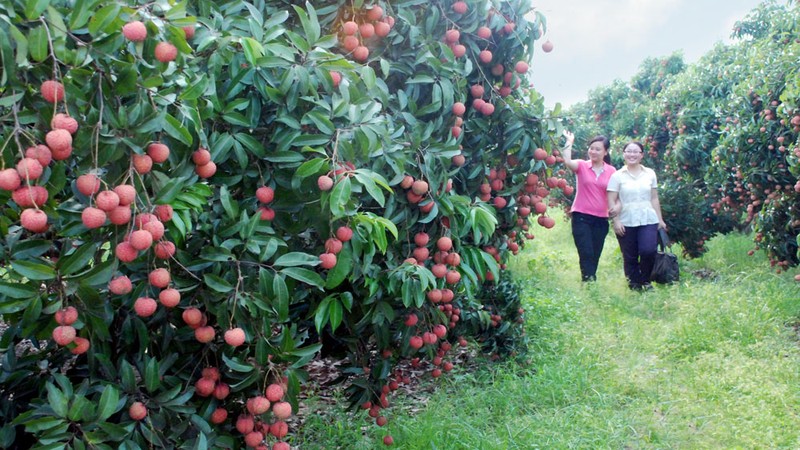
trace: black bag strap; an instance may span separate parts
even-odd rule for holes
[[[665,252],[665,251],[669,246],[669,238],[667,234],[665,229],[659,227],[658,232],[658,243],[659,249],[661,252]]]

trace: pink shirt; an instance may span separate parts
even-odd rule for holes
[[[604,218],[608,218],[608,208],[606,191],[611,175],[617,170],[612,166],[606,163],[599,175],[593,170],[591,162],[586,160],[577,160],[578,166],[575,172],[576,176],[576,189],[575,198],[571,210],[573,212],[578,212]]]

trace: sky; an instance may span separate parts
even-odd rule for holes
[[[564,108],[586,99],[589,91],[597,87],[610,85],[616,78],[628,82],[646,58],[667,56],[676,51],[682,52],[685,62],[694,63],[718,42],[730,42],[729,36],[735,22],[743,18],[762,1],[756,0],[532,0],[534,8],[546,15],[547,29],[543,38],[536,41],[531,76],[535,89],[545,96],[545,105],[551,108],[559,101]],[[541,43],[549,40],[555,45],[551,53],[542,52]]]

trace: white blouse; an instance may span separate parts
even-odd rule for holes
[[[619,192],[619,197],[622,207],[619,216],[622,225],[632,227],[659,223],[658,216],[651,202],[652,194],[652,189],[657,188],[657,180],[655,172],[651,169],[642,166],[642,171],[635,176],[624,167],[613,174],[609,181],[607,191]]]

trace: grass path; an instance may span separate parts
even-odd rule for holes
[[[330,425],[319,444],[305,444],[300,448],[379,448],[380,437],[388,431],[396,438],[394,448],[411,449],[661,449],[800,448],[800,345],[794,325],[800,315],[800,288],[789,276],[772,273],[763,257],[746,257],[751,244],[745,236],[728,236],[711,241],[709,254],[692,261],[681,260],[683,279],[679,285],[657,287],[653,292],[629,292],[623,278],[621,256],[615,239],[609,235],[596,282],[588,285],[579,282],[577,258],[567,222],[560,221],[551,232],[539,231],[534,242],[511,263],[511,269],[523,283],[526,299],[527,325],[532,344],[530,364],[503,363],[475,373],[453,372],[417,414],[391,416],[387,431],[357,423]]]

